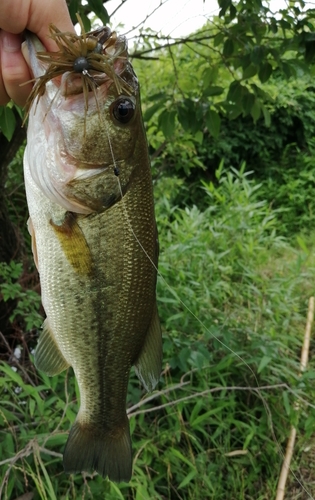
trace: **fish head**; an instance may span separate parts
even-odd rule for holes
[[[109,28],[104,28],[82,36],[57,32],[60,39],[60,51],[55,53],[45,53],[34,35],[28,36],[28,48],[30,55],[31,68],[36,80],[30,100],[28,135],[30,139],[27,146],[33,153],[33,159],[29,161],[31,176],[39,188],[52,200],[67,210],[79,213],[88,213],[105,210],[119,199],[127,189],[130,183],[135,169],[142,165],[148,166],[147,146],[142,120],[139,85],[138,81],[128,57],[126,38],[110,32]],[[102,40],[94,48],[95,40]]]

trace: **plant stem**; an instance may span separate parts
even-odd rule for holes
[[[277,489],[276,500],[284,500],[285,488],[287,478],[290,468],[290,464],[292,459],[297,431],[296,427],[292,426],[281,471]],[[307,320],[303,344],[301,353],[300,370],[300,375],[304,372],[307,366],[309,354],[310,338],[311,332],[311,328],[314,318],[314,297],[310,297],[309,301],[308,310]],[[299,410],[299,404],[297,401],[295,405],[295,410]]]

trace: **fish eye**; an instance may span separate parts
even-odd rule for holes
[[[111,110],[113,115],[118,122],[122,124],[127,124],[133,117],[135,113],[135,106],[134,102],[130,99],[126,97],[117,99],[113,104],[112,103]]]
[[[79,73],[83,73],[81,72],[86,71],[91,68],[90,67],[89,62],[86,57],[82,56],[80,56],[76,58],[73,64],[73,68],[74,72]]]

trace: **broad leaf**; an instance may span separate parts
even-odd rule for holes
[[[165,137],[165,138],[170,139],[173,134],[174,134],[175,128],[175,120],[176,112],[174,111],[169,111],[165,109],[161,114],[158,121],[161,129]]]
[[[95,13],[103,23],[104,25],[108,24],[109,20],[109,16],[107,11],[103,4],[103,0],[89,0],[89,5]]]
[[[272,73],[272,67],[270,63],[269,62],[265,62],[267,63],[262,64],[259,70],[258,75],[261,82],[261,83],[265,83],[270,77]]]
[[[3,107],[0,107],[0,128],[2,132],[9,142],[12,138],[14,133],[16,122],[16,121],[13,110],[7,106]]]
[[[210,133],[213,137],[218,137],[219,133],[220,133],[221,119],[219,115],[215,110],[211,109],[209,109],[206,116],[206,121],[207,127]]]

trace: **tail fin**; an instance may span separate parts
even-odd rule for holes
[[[97,426],[89,424],[80,424],[77,420],[72,427],[65,448],[63,461],[65,472],[70,473],[95,470],[104,477],[108,476],[109,479],[116,482],[129,481],[132,473],[132,457],[131,442],[128,417],[126,415],[126,420],[123,426],[118,427],[112,431],[103,431]]]

